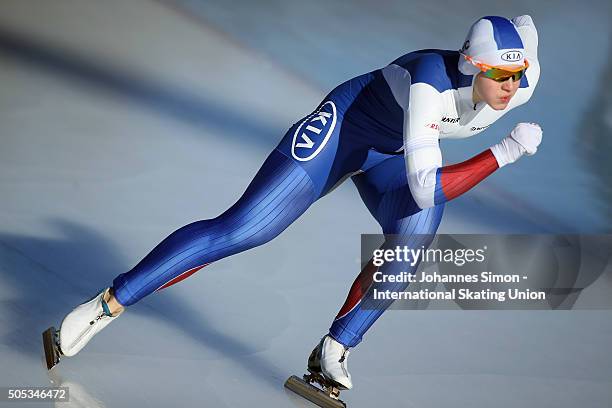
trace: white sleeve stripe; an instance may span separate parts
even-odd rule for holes
[[[395,64],[391,64],[382,69],[382,73],[396,101],[404,111],[407,110],[409,103],[409,98],[411,82],[411,78],[410,73],[405,69]]]
[[[427,138],[423,138],[421,139],[412,139],[406,140],[405,147],[404,146],[406,154],[412,153],[417,150],[425,148],[438,148],[438,144],[435,139]]]
[[[404,130],[404,155],[409,188],[417,205],[422,209],[432,207],[435,203],[434,197],[435,193],[437,168],[442,165],[442,157],[438,141],[440,133],[435,129],[430,129],[426,126],[431,123],[438,123],[441,118],[441,94],[429,84],[418,83],[411,85],[409,95],[409,105],[405,115]]]

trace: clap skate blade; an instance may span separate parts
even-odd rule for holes
[[[47,367],[49,370],[59,363],[61,354],[58,344],[59,344],[59,332],[53,327],[49,327],[42,335],[43,339],[43,343]]]

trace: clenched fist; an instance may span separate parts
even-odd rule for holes
[[[536,153],[537,149],[541,142],[543,133],[541,127],[535,123],[518,123],[508,136],[504,138],[501,142],[491,147],[491,150],[496,158],[500,168],[507,164],[512,163],[519,159],[523,155],[532,155]]]

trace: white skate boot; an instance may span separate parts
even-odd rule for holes
[[[335,385],[340,389],[350,389],[353,387],[350,373],[348,372],[347,361],[350,350],[327,334],[322,339],[319,344],[312,352],[308,361],[308,369],[313,373],[320,373],[328,381]]]
[[[308,373],[301,378],[294,375],[288,378],[285,383],[285,387],[322,408],[346,408],[346,404],[339,398],[341,390],[347,390],[352,388],[352,382],[347,366],[347,360],[350,350],[327,334],[321,340],[311,353],[308,360]]]
[[[124,309],[122,309],[113,315],[107,303],[111,299],[110,288],[107,288],[88,301],[78,306],[63,319],[59,332],[52,326],[45,331],[42,336],[47,368],[50,370],[58,364],[61,356],[72,356],[78,353],[91,339],[96,334],[114,320],[122,313]]]
[[[62,354],[66,356],[73,356],[79,352],[91,339],[96,334],[118,317],[120,313],[113,316],[106,301],[110,299],[109,288],[107,288],[92,299],[78,306],[64,318],[61,324],[59,335],[59,347]]]

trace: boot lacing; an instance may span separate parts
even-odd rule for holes
[[[109,317],[108,316],[105,312],[103,312],[99,314],[94,320],[90,321],[90,325],[92,325],[94,324],[98,321],[105,317]]]
[[[340,365],[341,363],[341,368],[344,374],[348,377],[348,373],[347,369],[345,365],[345,361],[349,354],[349,350],[348,348],[344,348],[344,350],[339,361]]]
[[[343,352],[339,361],[340,363],[344,362],[344,361],[347,356],[349,352],[348,348],[345,348]]]
[[[90,321],[90,325],[94,324],[98,321],[105,317],[112,317],[112,313],[111,313],[108,305],[104,299],[102,299],[101,303],[102,307],[102,311],[94,320]]]

